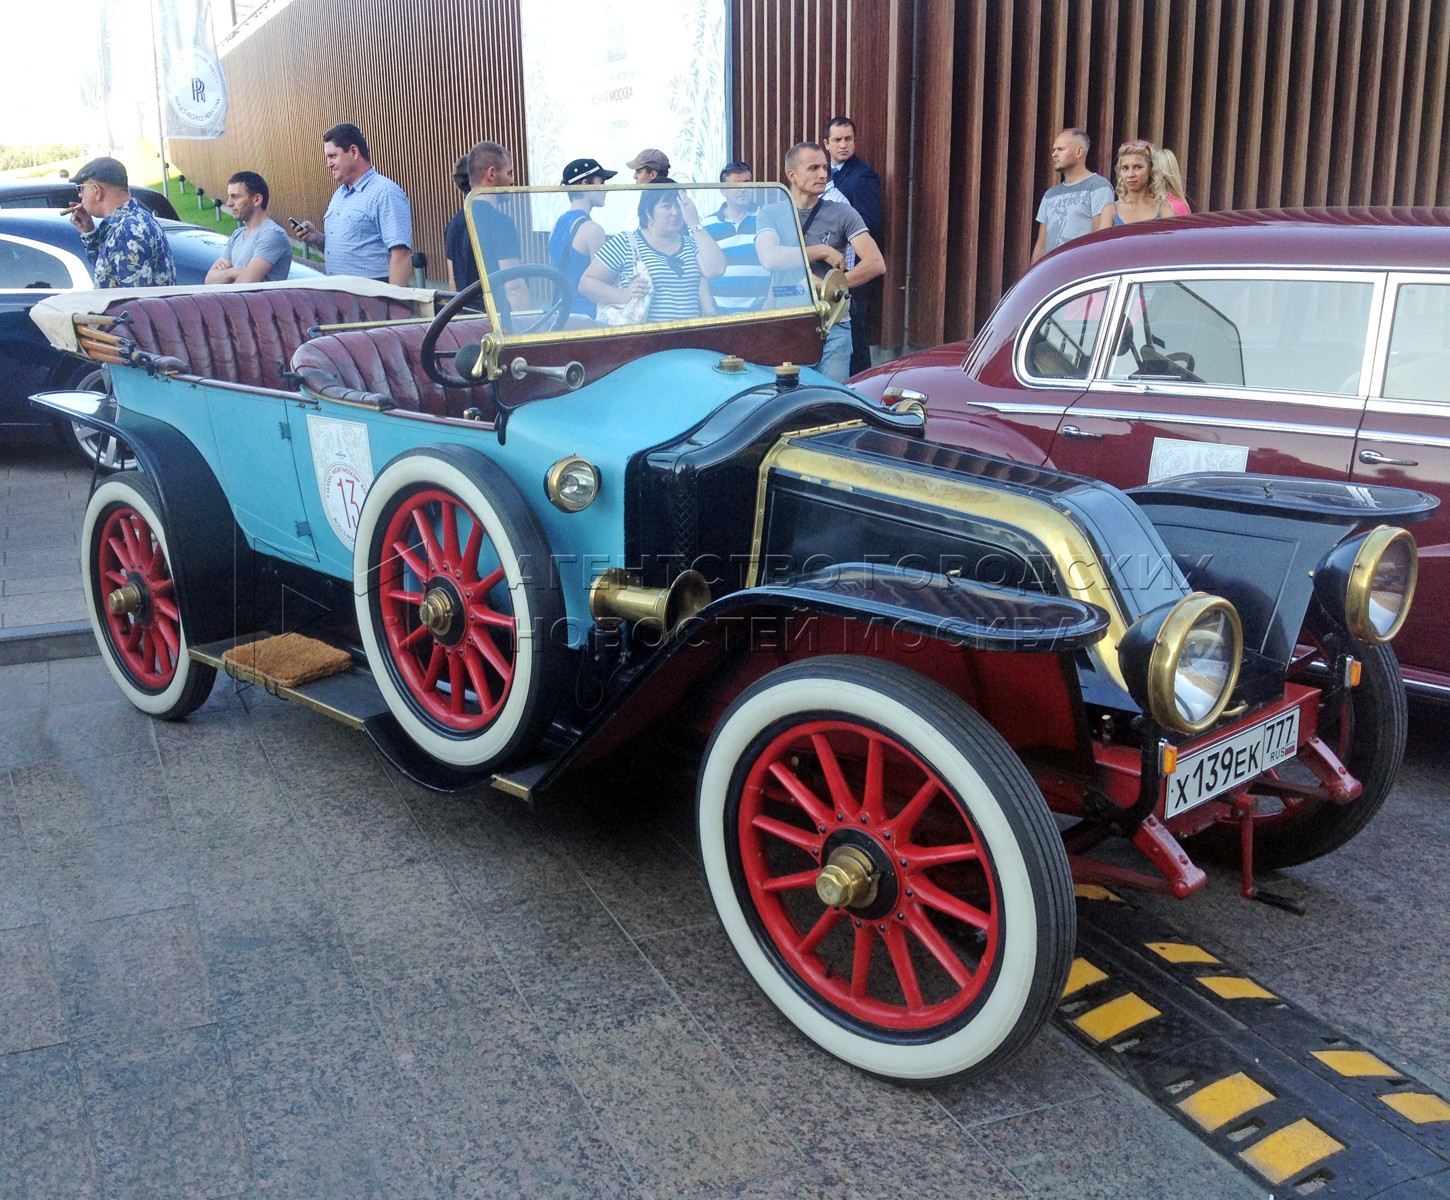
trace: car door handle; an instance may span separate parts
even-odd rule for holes
[[[1359,452],[1358,458],[1361,463],[1372,465],[1382,465],[1405,466],[1411,467],[1419,465],[1418,460],[1390,457],[1373,450],[1366,449]]]
[[[1101,439],[1104,434],[1088,432],[1073,424],[1066,424],[1061,427],[1060,432],[1062,436],[1071,438],[1084,439]]]

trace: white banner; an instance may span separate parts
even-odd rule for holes
[[[160,84],[163,96],[163,137],[177,139],[219,138],[223,133],[227,106],[227,91],[210,24],[210,6],[206,0],[156,0],[158,21]]]
[[[639,0],[523,0],[520,6],[530,183],[536,186],[559,185],[563,168],[572,159],[589,156],[619,173],[615,185],[633,181],[625,162],[647,147],[661,149],[670,159],[672,177],[679,181],[715,181],[729,154],[727,0],[683,0],[648,7],[645,20]],[[758,165],[756,178],[774,179],[773,168]]]

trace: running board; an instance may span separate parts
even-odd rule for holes
[[[530,760],[493,775],[472,774],[444,764],[424,753],[405,733],[391,713],[366,662],[354,653],[351,670],[293,687],[257,681],[246,671],[239,673],[222,656],[235,646],[247,644],[268,635],[259,631],[189,648],[189,658],[245,682],[254,683],[270,694],[300,704],[363,733],[389,763],[416,784],[430,791],[453,794],[487,784],[510,796],[532,802],[533,788],[555,763],[554,755]]]

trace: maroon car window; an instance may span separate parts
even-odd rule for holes
[[[1374,289],[1371,282],[1351,279],[1246,278],[1136,282],[1129,293],[1115,354],[1106,373],[1109,379],[1174,381],[1279,391],[1357,394]]]
[[[1049,311],[1033,329],[1025,355],[1026,370],[1033,376],[1046,379],[1086,379],[1098,341],[1108,290],[1105,287],[1073,296]]]
[[[1450,283],[1405,283],[1398,288],[1390,337],[1383,393],[1386,398],[1431,401],[1444,401],[1450,398],[1447,382],[1450,378]]]

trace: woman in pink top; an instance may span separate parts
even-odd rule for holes
[[[1154,149],[1155,164],[1163,184],[1165,199],[1176,215],[1188,215],[1192,211],[1185,197],[1185,189],[1182,175],[1176,155],[1169,148]]]

